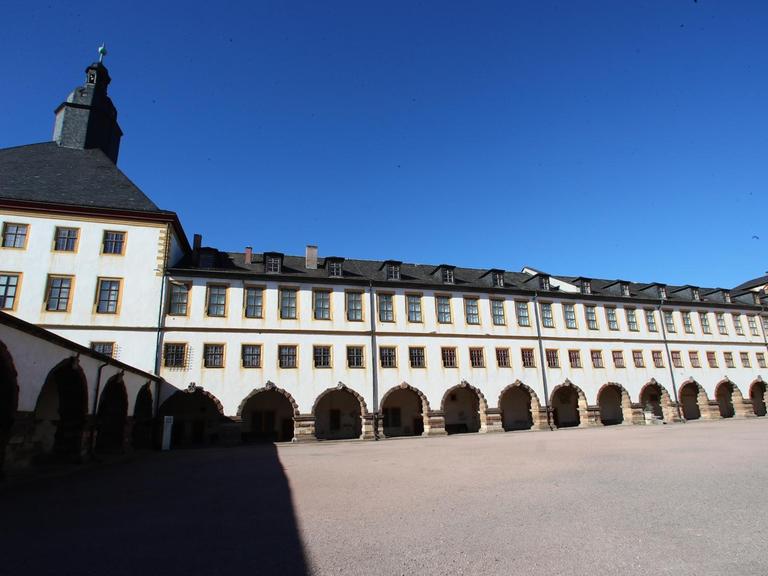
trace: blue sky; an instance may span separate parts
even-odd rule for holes
[[[77,85],[102,40],[107,42],[112,95],[124,133],[119,166],[161,207],[177,211],[188,234],[202,232],[205,244],[228,250],[254,249],[301,253],[306,243],[319,243],[320,254],[518,270],[526,264],[553,273],[730,287],[767,271],[768,145],[768,3],[712,0],[467,2],[365,1],[259,2],[61,2],[32,8],[28,2],[3,2],[0,147],[50,140],[55,106]]]

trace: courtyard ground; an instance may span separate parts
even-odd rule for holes
[[[768,530],[768,418],[653,427],[625,426],[595,429],[456,436],[440,438],[206,449],[137,455],[128,460],[0,488],[3,528],[0,537],[0,574],[60,575],[195,574],[540,574],[544,575],[611,574],[739,575],[768,573],[768,556],[764,551]]]

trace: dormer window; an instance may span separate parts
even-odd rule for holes
[[[627,283],[621,283],[620,285],[621,295],[624,297],[630,297],[630,293],[629,284]]]
[[[454,273],[453,269],[449,268],[441,268],[441,279],[444,284],[454,284]]]
[[[540,276],[539,277],[539,288],[542,290],[546,290],[546,291],[550,290],[550,280],[549,276],[542,275]]]
[[[692,296],[694,301],[700,301],[700,292],[698,288],[692,288]]]
[[[400,264],[391,263],[386,265],[386,280],[400,280]]]
[[[662,286],[658,286],[658,297],[662,299],[666,299],[667,297],[667,292],[666,287]]]
[[[729,291],[724,291],[723,293],[724,301],[727,303],[731,303],[731,296]]]
[[[277,256],[267,256],[266,258],[265,269],[267,273],[281,273],[281,259]]]
[[[504,287],[504,273],[500,271],[497,271],[492,273],[492,280],[493,286],[499,288]]]
[[[330,277],[343,277],[342,261],[330,261],[328,265],[328,273]]]
[[[580,286],[582,295],[583,294],[588,295],[592,293],[591,286],[591,281],[587,280],[582,280]]]
[[[753,292],[753,300],[754,304],[759,305],[760,303],[760,298],[759,293],[755,292]]]

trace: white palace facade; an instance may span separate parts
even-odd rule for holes
[[[766,276],[730,289],[560,276],[529,268],[515,271],[406,263],[396,253],[386,262],[320,256],[314,245],[298,256],[266,251],[223,252],[203,245],[198,235],[190,246],[176,213],[157,208],[116,166],[121,133],[115,108],[107,95],[108,71],[100,62],[87,67],[85,84],[75,89],[56,112],[54,141],[0,150],[0,310],[159,379],[153,414],[174,416],[173,442],[177,445],[248,440],[296,440],[381,437],[666,422],[766,415],[767,346]],[[41,420],[39,398],[30,393],[19,395],[15,421],[27,423],[8,432],[11,438],[33,436]]]

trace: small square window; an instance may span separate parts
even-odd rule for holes
[[[180,343],[166,343],[164,346],[164,366],[170,368],[182,368],[185,366],[186,356],[186,344]]]
[[[364,355],[362,346],[347,346],[347,364],[349,368],[364,368]]]
[[[281,273],[281,258],[277,256],[266,256],[265,269],[266,273]]]
[[[91,349],[98,353],[102,354],[109,357],[114,358],[115,342],[91,342]]]
[[[317,345],[313,347],[313,360],[315,368],[331,368],[331,347],[326,345]]]
[[[528,368],[535,368],[536,364],[535,363],[534,349],[530,348],[521,348],[521,358],[523,367]]]
[[[504,279],[504,273],[502,272],[494,272],[492,278],[494,288],[495,287],[504,287],[505,284]]]
[[[125,240],[125,232],[113,231],[104,231],[102,250],[103,254],[122,255],[124,250]]]
[[[394,347],[380,347],[380,362],[382,368],[397,368],[396,348]]]
[[[332,277],[343,277],[343,267],[342,262],[338,261],[331,261],[328,266],[329,276]]]
[[[484,353],[483,348],[473,347],[469,349],[470,363],[471,367],[476,368],[482,368],[485,366],[484,361]]]
[[[297,345],[278,345],[278,364],[281,369],[290,369],[297,368]]]
[[[409,360],[411,368],[425,368],[425,349],[422,347],[409,347]]]
[[[497,366],[501,368],[507,368],[511,367],[510,356],[508,348],[496,348],[496,354]]]
[[[261,345],[243,344],[241,350],[242,368],[261,368]]]
[[[454,284],[454,273],[453,269],[449,268],[442,268],[441,271],[442,282],[445,284]]]
[[[444,368],[457,368],[457,360],[456,349],[452,347],[442,347],[441,350],[442,363]]]
[[[205,368],[224,368],[224,344],[204,344],[203,359]]]
[[[386,280],[400,280],[400,266],[397,264],[386,264]]]
[[[28,234],[28,224],[5,223],[3,227],[2,247],[13,248],[25,248],[26,246]]]
[[[56,227],[54,242],[54,251],[70,252],[74,252],[77,246],[78,230],[77,228],[63,227]]]

